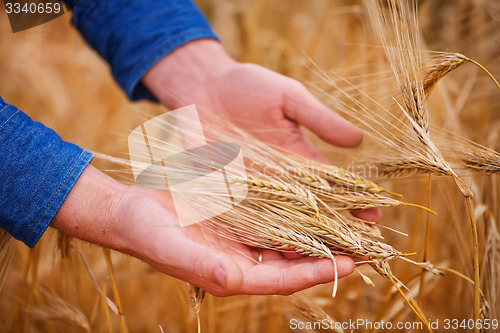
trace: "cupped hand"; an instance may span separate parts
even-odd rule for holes
[[[171,207],[171,199],[167,194],[134,186],[128,189],[122,198],[118,207],[121,233],[124,246],[119,250],[133,255],[146,262],[159,271],[197,286],[216,296],[226,296],[238,294],[276,294],[287,295],[312,286],[333,281],[334,277],[334,266],[331,259],[320,259],[308,257],[289,259],[279,252],[268,250],[262,250],[262,261],[259,263],[259,251],[219,236],[212,232],[205,232],[200,225],[181,227]],[[350,274],[355,267],[351,258],[342,256],[335,256],[339,278]]]
[[[164,193],[135,186],[127,187],[104,175],[92,166],[88,166],[77,182],[51,224],[55,228],[81,239],[130,254],[148,263],[161,272],[182,279],[215,295],[222,296],[238,294],[289,294],[319,284],[333,281],[335,274],[333,260],[296,256],[263,249],[262,262],[258,263],[259,251],[203,230],[200,225],[181,227],[175,215],[169,196]],[[202,117],[223,116],[261,139],[312,159],[325,161],[303,134],[301,126],[306,127],[326,142],[343,147],[354,147],[362,141],[361,132],[319,102],[298,82],[255,65],[238,63],[231,59],[217,42],[209,40],[199,40],[182,46],[153,66],[143,78],[143,82],[157,98],[169,108],[173,109],[195,103]],[[354,268],[353,258],[336,256],[338,278],[350,274]],[[358,217],[372,221],[380,220],[380,210],[372,209],[355,213]]]
[[[314,98],[306,88],[297,81],[254,64],[238,63],[231,59],[217,42],[209,40],[200,40],[185,45],[158,62],[143,78],[144,83],[163,104],[172,109],[195,103],[202,117],[209,118],[214,115],[225,118],[262,140],[279,146],[288,150],[312,159],[326,161],[307,139],[300,126],[305,126],[325,142],[341,147],[354,147],[360,144],[362,137],[361,131]]]
[[[217,41],[202,39],[184,45],[162,59],[149,70],[143,78],[143,82],[158,99],[169,108],[174,109],[195,103],[201,117],[207,119],[214,115],[224,117],[261,140],[271,143],[308,158],[322,162],[329,163],[327,159],[317,151],[302,131],[301,126],[306,127],[325,142],[341,147],[355,147],[362,142],[362,132],[339,115],[322,104],[298,81],[271,71],[257,65],[239,63],[230,58]],[[370,221],[379,222],[382,214],[379,208],[351,212],[357,217]]]

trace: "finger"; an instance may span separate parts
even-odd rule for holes
[[[326,142],[341,147],[356,147],[362,142],[362,132],[355,126],[336,113],[330,110],[320,102],[303,86],[295,81],[291,81],[290,88],[287,92],[284,111],[287,117],[308,128]]]
[[[280,260],[284,258],[283,253],[279,251],[272,250],[260,248],[252,248],[251,253],[252,251],[252,253],[251,257],[247,257],[254,263],[256,263],[261,262],[265,260]]]
[[[351,211],[351,214],[356,217],[364,220],[372,222],[379,223],[382,217],[382,212],[380,208],[372,208],[364,210],[359,210]]]
[[[250,267],[245,271],[243,284],[241,287],[241,293],[248,294],[279,294],[286,295],[320,284],[334,281],[334,265],[331,259],[321,259],[308,257],[294,260],[284,260],[265,261],[261,264]],[[343,256],[336,256],[337,271],[339,277],[343,277],[351,273],[354,269],[354,263],[351,258]]]
[[[202,245],[185,237],[172,237],[168,239],[169,244],[169,248],[174,250],[164,253],[160,262],[165,264],[164,270],[168,274],[187,281],[197,286],[214,285],[219,287],[215,289],[231,293],[240,289],[243,282],[243,273],[238,264],[231,259],[231,257],[219,250]],[[157,269],[162,270],[161,263]]]
[[[305,257],[303,254],[296,252],[290,252],[286,251],[288,252],[283,252],[283,257],[289,260],[294,260],[299,259]]]
[[[301,258],[305,256],[297,252],[290,250],[276,251],[278,250],[270,250],[258,248],[253,248],[252,251],[254,254],[252,258],[259,262],[273,260],[278,260],[285,259],[292,260]]]

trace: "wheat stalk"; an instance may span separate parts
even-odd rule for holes
[[[265,195],[265,199],[272,200],[276,200],[282,202],[283,200],[304,206],[313,210],[316,215],[319,214],[319,209],[316,201],[313,195],[308,189],[298,186],[290,185],[279,181],[275,179],[269,181],[255,177],[248,174],[246,178],[229,177],[228,180],[231,185],[246,185],[248,189],[248,193],[251,197],[255,195],[262,198],[262,194]]]
[[[418,69],[422,68],[420,50],[420,38],[418,34],[418,27],[415,16],[410,13],[410,7],[395,0],[386,0],[391,10],[387,12],[381,8],[377,1],[373,0],[368,3],[373,22],[383,43],[386,54],[395,75],[397,84],[400,90],[400,95],[403,101],[402,105],[395,101],[409,121],[418,139],[425,149],[427,157],[433,164],[437,164],[451,175],[466,198],[473,198],[473,193],[468,186],[453,170],[433,141],[430,136],[429,130],[430,128],[427,109],[425,104],[426,96],[421,76]]]
[[[377,167],[380,176],[393,177],[397,177],[415,174],[432,174],[445,176],[449,176],[451,175],[450,171],[444,168],[441,164],[433,162],[432,160],[424,159],[417,157],[410,157],[408,158],[402,158],[383,161],[376,161],[372,164]]]
[[[462,154],[462,159],[464,166],[468,168],[481,174],[500,174],[500,155],[497,153],[473,152],[466,152]]]
[[[434,63],[426,66],[427,72],[425,72],[422,82],[424,94],[427,97],[437,82],[449,73],[460,66],[466,62],[471,63],[478,67],[484,72],[488,75],[495,85],[500,89],[500,85],[494,76],[482,65],[478,62],[462,54],[458,53],[444,53],[434,60]]]
[[[204,290],[199,287],[194,286],[189,283],[187,283],[187,287],[189,296],[191,301],[191,303],[195,312],[197,321],[197,333],[201,333],[201,320],[200,315],[201,305],[204,299],[206,294],[205,290]]]
[[[437,59],[436,59],[434,63],[425,67],[426,71],[423,77],[422,82],[423,90],[426,97],[429,95],[432,89],[439,80],[458,67],[467,61],[467,58],[463,55],[459,53],[446,53]]]
[[[45,305],[43,308],[41,306],[25,304],[24,311],[32,315],[36,320],[52,320],[64,322],[72,326],[78,327],[88,332],[90,332],[89,322],[87,318],[78,308],[46,290],[38,289],[35,292],[43,297]]]

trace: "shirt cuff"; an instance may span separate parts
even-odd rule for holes
[[[110,64],[112,73],[116,80],[131,100],[147,99],[157,100],[140,81],[146,72],[161,58],[180,46],[196,39],[208,38],[218,40],[206,19],[191,0],[147,0],[133,1],[119,0],[111,1],[89,0],[81,0],[74,9],[73,23],[79,30],[88,43]]]
[[[31,248],[35,245],[47,228],[83,171],[93,158],[91,153],[71,143],[63,141],[56,133],[39,122],[35,122],[17,108],[6,103],[0,97],[0,139],[2,143],[0,147],[0,177],[2,184],[0,188],[0,226],[7,231],[15,238],[22,241]]]

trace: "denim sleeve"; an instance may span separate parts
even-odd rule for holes
[[[65,142],[53,131],[42,124],[34,121],[21,111],[15,107],[6,103],[0,97],[0,226],[17,239],[22,241],[30,247],[34,246],[45,231],[81,174],[92,158],[92,154],[71,143]]]
[[[112,73],[116,80],[131,100],[148,99],[155,100],[154,96],[150,93],[140,81],[143,75],[161,58],[178,47],[192,40],[204,38],[217,39],[206,19],[191,0],[80,0],[74,8],[73,23],[79,30],[88,43],[110,64]]]

